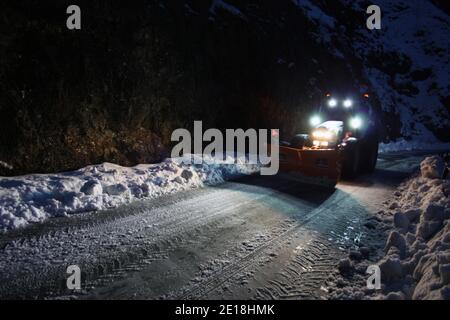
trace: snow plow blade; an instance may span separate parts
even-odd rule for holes
[[[289,179],[299,180],[306,183],[332,188],[338,183],[341,171],[341,152],[334,149],[326,149],[304,148],[300,149],[280,146],[279,155],[280,153],[280,167],[279,174]]]

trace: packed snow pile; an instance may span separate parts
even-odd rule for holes
[[[437,141],[429,141],[414,139],[416,140],[411,140],[399,139],[398,141],[386,143],[379,143],[379,152],[382,153],[394,152],[407,151],[434,150],[450,150],[450,143],[445,143]]]
[[[444,172],[445,164],[444,160],[441,157],[437,156],[427,157],[424,161],[421,162],[420,167],[421,174],[422,178],[429,179],[438,179],[442,178],[443,172]]]
[[[63,216],[74,213],[112,208],[130,202],[134,199],[149,198],[197,187],[216,184],[238,175],[253,174],[259,170],[259,165],[248,164],[245,157],[235,157],[228,156],[224,159],[216,158],[208,158],[200,164],[193,164],[187,163],[186,158],[172,158],[158,164],[144,164],[129,168],[107,163],[89,166],[75,171],[56,174],[36,174],[17,177],[0,177],[0,230],[4,231],[24,227],[31,223],[42,222],[50,217]]]
[[[354,254],[339,263],[340,274],[337,278],[337,289],[333,291],[332,297],[338,299],[362,299],[366,298],[383,299],[450,299],[450,180],[442,178],[444,163],[441,157],[433,156],[425,159],[421,164],[421,171],[419,175],[401,185],[395,193],[395,197],[388,205],[388,209],[382,212],[374,219],[377,223],[371,226],[381,231],[387,229],[387,240],[381,256],[376,262],[361,258],[361,253],[356,260]],[[380,290],[367,289],[366,281],[369,276],[366,272],[367,267],[372,264],[380,266],[382,286]]]

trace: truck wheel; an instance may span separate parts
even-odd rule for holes
[[[378,144],[376,141],[371,145],[370,150],[368,162],[366,168],[366,172],[371,173],[373,173],[375,170],[378,157]]]
[[[375,168],[377,164],[378,154],[378,139],[375,138],[377,137],[370,137],[362,144],[363,152],[361,153],[363,157],[361,162],[361,166],[362,172],[367,173],[371,173],[375,171]]]
[[[360,151],[360,147],[356,144],[352,146],[347,151],[347,155],[344,161],[342,171],[342,178],[347,179],[351,180],[356,178],[360,172],[360,160],[361,156]]]

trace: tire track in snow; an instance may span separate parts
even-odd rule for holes
[[[11,258],[8,262],[9,274],[1,276],[0,294],[7,292],[13,295],[17,290],[8,291],[12,288],[27,288],[35,296],[44,296],[48,294],[56,294],[64,289],[64,283],[61,278],[65,275],[65,267],[69,264],[69,260],[78,262],[85,274],[86,285],[97,284],[96,279],[116,278],[125,272],[138,269],[151,262],[165,257],[165,252],[160,251],[158,241],[166,241],[165,246],[169,248],[174,246],[182,235],[215,219],[240,214],[238,208],[252,202],[258,202],[261,198],[268,197],[281,191],[269,190],[246,185],[232,184],[233,190],[221,189],[183,202],[184,206],[177,205],[149,210],[104,223],[84,226],[62,232],[58,231],[45,234],[40,237],[10,242],[0,252],[0,256]],[[55,242],[69,243],[65,247],[70,246],[70,242],[74,242],[81,252],[73,252],[70,259],[64,259],[63,250],[51,249]],[[28,262],[35,263],[31,257],[37,252],[47,252],[49,255],[40,260],[54,262],[55,265],[33,266]],[[15,261],[19,252],[25,253],[28,261]],[[159,222],[164,221],[147,230],[145,223]],[[121,240],[119,253],[113,250]],[[34,284],[35,288],[34,292],[28,287]],[[104,249],[109,245],[114,246],[109,250]],[[144,224],[142,218],[148,219]],[[291,188],[287,184],[284,189]],[[14,270],[18,271],[14,278]],[[7,259],[2,259],[5,264]]]
[[[309,213],[303,217],[287,230],[279,234],[258,247],[252,252],[247,255],[232,262],[231,264],[214,274],[208,279],[202,282],[193,285],[189,288],[185,288],[183,293],[182,293],[175,298],[184,300],[189,299],[199,299],[207,297],[209,293],[220,288],[225,283],[243,271],[260,262],[259,258],[266,257],[277,247],[281,247],[290,240],[292,235],[293,235],[306,225],[323,214],[332,211],[331,209],[336,206],[342,200],[350,195],[339,191],[338,196],[334,196],[332,200]],[[351,192],[353,192],[358,188],[354,187]],[[304,255],[303,259],[308,259],[308,257]],[[309,264],[311,264],[312,260],[311,259]]]
[[[321,225],[322,229],[326,227],[334,231],[322,234],[315,231],[309,237],[309,241],[296,251],[292,260],[278,273],[273,281],[275,285],[269,285],[257,290],[255,298],[260,299],[322,299],[326,292],[320,290],[330,275],[330,271],[336,267],[336,262],[341,258],[345,256],[345,249],[341,250],[336,247],[336,242],[330,241],[328,237],[334,234],[343,233],[347,230],[348,222],[345,217],[339,216],[324,223],[328,226]],[[352,237],[349,237],[346,244],[338,243],[346,248],[352,247]],[[357,238],[356,232],[353,239]]]

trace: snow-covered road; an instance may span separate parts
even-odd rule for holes
[[[151,200],[143,200],[114,209],[93,214],[88,213],[54,219],[28,228],[15,230],[0,236],[0,298],[54,298],[58,297],[138,299],[205,298],[231,299],[248,298],[272,299],[327,298],[326,282],[337,263],[350,249],[384,241],[384,233],[371,228],[368,222],[391,196],[394,188],[418,166],[423,156],[403,153],[385,154],[380,157],[375,174],[363,177],[353,183],[340,183],[336,190],[330,191],[277,177],[250,176],[240,180],[165,196]],[[77,264],[82,270],[82,293],[74,293],[66,289],[66,267]]]

